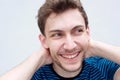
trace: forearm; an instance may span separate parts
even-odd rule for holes
[[[30,80],[30,79],[34,73],[38,68],[38,67],[42,66],[43,62],[41,62],[42,57],[41,59],[42,56],[39,56],[39,55],[35,53],[36,54],[33,54],[29,57],[23,62],[11,70],[0,77],[0,80]]]
[[[89,45],[91,45],[90,52],[94,55],[106,58],[115,62],[119,64],[120,64],[120,47],[110,45],[97,41],[91,41],[93,42]]]

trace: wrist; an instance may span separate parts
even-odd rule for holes
[[[39,51],[37,51],[37,52],[32,54],[31,56],[34,60],[36,67],[36,69],[40,68],[41,66],[45,65],[45,60],[44,53]]]
[[[89,43],[89,50],[88,48],[89,53],[93,56],[97,56],[97,52],[96,54],[97,50],[97,46],[100,44],[98,42],[94,40],[90,40]]]

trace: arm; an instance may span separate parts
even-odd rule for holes
[[[91,40],[89,46],[89,52],[93,55],[103,57],[115,62],[115,63],[120,64],[120,47],[114,46],[104,43],[97,41]]]
[[[97,41],[95,41],[91,40],[89,46],[88,51],[89,53],[88,54],[89,56],[92,55],[103,57],[108,59],[118,64],[120,64],[120,47],[114,46],[107,44]],[[120,80],[120,68],[117,68],[119,69],[115,72],[114,76],[114,80]]]
[[[48,64],[52,62],[52,61],[47,51],[43,50],[41,50],[42,52],[39,51],[33,54],[29,57],[23,62],[11,70],[0,77],[0,80],[30,80],[32,76],[38,68],[46,64]]]

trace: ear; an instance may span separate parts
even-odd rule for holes
[[[48,47],[46,41],[46,37],[44,35],[40,34],[39,35],[39,39],[41,42],[42,46],[46,49],[48,49]]]
[[[86,32],[90,40],[90,30],[89,25],[86,30]]]

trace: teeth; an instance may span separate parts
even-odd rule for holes
[[[70,55],[62,55],[62,57],[70,59],[75,58],[78,54],[77,52],[76,54]]]

